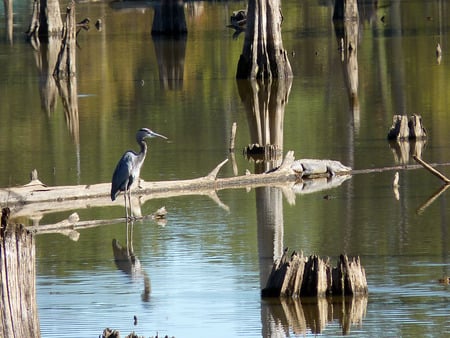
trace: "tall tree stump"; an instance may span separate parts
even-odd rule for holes
[[[26,230],[23,225],[8,225],[0,241],[0,337],[40,337],[40,328],[37,309],[35,279],[35,248],[34,239],[31,233]]]
[[[289,62],[287,53],[283,46],[281,32],[281,28],[283,17],[281,10],[281,0],[249,0],[248,4],[245,39],[242,53],[239,60],[237,69],[236,78],[241,79],[255,79],[284,78],[292,77],[293,75],[291,66]]]

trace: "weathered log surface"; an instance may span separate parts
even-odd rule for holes
[[[359,258],[348,259],[347,255],[341,255],[336,267],[332,268],[328,261],[324,261],[315,255],[305,258],[302,253],[293,252],[289,259],[287,249],[286,249],[281,259],[275,262],[265,288],[262,291],[262,297],[311,297],[309,296],[322,297],[327,295],[348,296],[368,295],[368,288],[364,268],[361,266]]]
[[[13,225],[9,224],[4,232],[4,236],[0,238],[0,337],[40,337],[40,328],[37,310],[35,279],[35,248],[33,235],[29,232],[21,225]]]
[[[294,183],[318,177],[328,177],[332,175],[348,175],[352,168],[342,166],[347,171],[334,172],[326,171],[322,173],[315,172],[313,176],[298,170],[298,161],[294,161],[293,151],[289,151],[279,169],[263,174],[253,174],[224,178],[217,178],[217,174],[221,168],[228,160],[222,162],[206,176],[187,180],[148,182],[141,180],[139,187],[133,187],[133,196],[142,196],[142,200],[175,196],[200,194],[209,195],[213,192],[224,189],[248,188],[290,182]],[[45,210],[49,208],[58,210],[65,209],[74,209],[88,205],[105,206],[114,204],[110,200],[110,183],[103,183],[90,185],[60,186],[48,187],[38,180],[34,180],[23,186],[0,189],[0,203],[9,206],[16,217],[16,211],[20,210],[31,204],[40,203],[40,207],[33,210]]]

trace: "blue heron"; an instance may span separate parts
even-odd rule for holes
[[[167,137],[156,133],[147,128],[141,128],[136,135],[136,140],[140,147],[140,151],[139,153],[129,150],[125,152],[119,161],[116,167],[112,178],[111,193],[111,198],[113,202],[122,190],[124,193],[126,215],[127,221],[131,215],[131,187],[134,182],[139,179],[140,171],[147,153],[147,145],[145,141],[146,138],[159,137],[167,140]],[[127,207],[127,194],[128,196],[128,208]],[[129,216],[128,209],[130,208],[130,214]]]

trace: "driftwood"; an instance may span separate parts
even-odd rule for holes
[[[4,232],[4,236],[0,238],[0,337],[40,337],[40,329],[37,310],[35,276],[35,250],[34,239],[31,233],[26,230],[23,226],[9,224]]]
[[[280,188],[290,204],[295,204],[295,194],[302,194],[313,193],[337,187],[353,175],[391,171],[415,170],[421,168],[421,165],[400,165],[388,167],[352,170],[335,161],[324,160],[294,160],[293,151],[289,151],[286,155],[281,166],[274,170],[260,174],[249,174],[225,178],[217,178],[218,173],[227,160],[221,163],[206,176],[187,180],[148,182],[141,181],[140,187],[134,187],[132,195],[132,206],[139,206],[151,199],[161,199],[175,196],[196,195],[208,196],[222,208],[228,211],[228,206],[224,205],[217,195],[217,191],[225,189],[249,189],[263,186],[267,187],[271,186]],[[110,183],[103,183],[91,185],[59,186],[49,187],[39,180],[35,171],[30,182],[23,186],[4,188],[0,188],[0,205],[9,207],[11,212],[11,218],[26,217],[30,219],[37,225],[44,214],[96,207],[104,207],[122,204],[111,202],[109,197],[110,189]],[[450,165],[450,163],[433,163],[428,165],[433,167]],[[315,161],[319,163],[313,169],[312,165]],[[333,167],[332,163],[338,163],[339,167]],[[133,214],[140,216],[139,212]],[[116,220],[104,220],[107,222]],[[319,174],[318,170],[323,170]]]
[[[149,199],[186,195],[208,195],[215,198],[215,192],[224,189],[248,188],[271,185],[281,185],[285,183],[293,183],[306,181],[313,178],[320,177],[330,178],[331,176],[348,175],[352,168],[344,167],[346,171],[334,172],[327,171],[320,174],[316,172],[311,176],[306,172],[298,172],[299,162],[294,160],[293,152],[289,151],[286,155],[284,160],[280,167],[273,171],[261,174],[251,174],[240,176],[224,178],[216,178],[221,168],[228,160],[222,162],[206,176],[187,180],[182,180],[151,182],[145,182],[141,180],[139,187],[133,188],[133,196],[141,196],[141,203]],[[91,185],[63,186],[50,187],[43,184],[37,179],[24,186],[0,189],[0,204],[9,206],[15,218],[21,210],[38,203],[40,205],[26,213],[22,213],[23,216],[41,212],[45,210],[70,210],[92,206],[109,206],[114,204],[110,200],[110,183],[103,183]]]
[[[281,259],[275,262],[265,288],[262,291],[262,297],[311,297],[309,296],[322,297],[327,295],[346,296],[368,295],[368,288],[364,269],[360,263],[359,258],[348,259],[347,255],[341,255],[336,267],[332,268],[328,261],[324,261],[317,256],[313,255],[308,258],[304,257],[302,253],[293,252],[289,259],[287,249],[286,249]]]
[[[275,170],[260,174],[249,174],[225,178],[217,178],[218,173],[227,160],[221,163],[206,176],[187,180],[148,182],[141,181],[140,187],[134,187],[132,195],[132,206],[138,206],[151,199],[161,199],[175,196],[196,195],[208,196],[225,210],[229,210],[227,206],[222,203],[217,195],[217,191],[225,189],[249,189],[264,186],[271,186],[280,188],[290,204],[295,204],[295,194],[312,193],[337,187],[353,175],[391,171],[415,170],[421,168],[421,165],[400,165],[389,167],[351,170],[344,166],[339,170],[329,164],[338,162],[326,160],[294,160],[293,151],[289,151],[286,155],[281,166]],[[12,217],[28,217],[37,225],[44,214],[55,212],[70,211],[94,207],[103,207],[122,204],[111,202],[109,197],[110,189],[110,183],[103,183],[91,185],[59,186],[50,187],[41,182],[35,173],[30,182],[23,186],[4,188],[0,188],[0,205],[10,207]],[[450,165],[450,163],[433,163],[428,165],[433,167]],[[319,165],[312,171],[311,163],[318,161]],[[318,173],[319,168],[323,171],[326,166],[326,172]]]

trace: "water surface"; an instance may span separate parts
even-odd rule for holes
[[[97,337],[106,326],[147,336],[159,334],[180,337],[279,337],[311,335],[369,337],[417,336],[442,337],[450,335],[449,287],[438,283],[438,279],[449,273],[448,191],[428,206],[427,202],[439,189],[442,182],[422,169],[401,171],[398,195],[391,189],[395,171],[355,175],[334,189],[305,194],[290,186],[218,191],[221,204],[208,196],[199,195],[148,200],[140,209],[146,215],[165,205],[169,212],[165,226],[152,221],[135,222],[132,248],[138,261],[132,269],[115,264],[112,242],[126,243],[126,224],[113,224],[81,231],[77,242],[59,233],[36,236],[37,296],[42,337]],[[128,6],[106,3],[77,3],[77,18],[103,19],[103,30],[81,31],[78,37],[76,85],[78,116],[66,115],[59,93],[51,97],[45,87],[46,45],[36,52],[24,39],[22,33],[27,29],[31,6],[26,1],[15,1],[13,39],[0,28],[0,119],[1,187],[25,184],[33,167],[38,170],[40,179],[49,185],[108,183],[117,160],[125,149],[136,148],[134,132],[145,125],[169,137],[169,142],[153,139],[141,176],[146,180],[188,179],[205,175],[227,157],[232,122],[237,121],[236,156],[237,173],[258,172],[265,166],[241,155],[243,148],[255,141],[254,116],[246,109],[235,75],[244,35],[233,38],[233,31],[226,27],[231,12],[244,7],[244,2],[192,2],[184,4],[189,33],[185,40],[175,42],[153,39],[150,34],[154,11],[150,3],[138,3]],[[424,160],[433,163],[449,162],[450,142],[448,130],[449,105],[449,7],[446,1],[408,1],[361,1],[361,15],[357,50],[358,72],[357,109],[351,101],[332,16],[332,1],[283,1],[283,43],[289,54],[294,74],[283,116],[274,131],[283,153],[294,149],[296,158],[333,158],[356,169],[379,168],[414,163],[408,151],[401,159],[385,139],[394,114],[420,113],[429,136],[422,150]],[[358,304],[343,301],[291,303],[260,299],[272,262],[285,247],[336,260],[340,253],[360,256],[368,278],[369,298]],[[125,214],[121,198],[107,207],[92,207],[33,215],[42,224],[58,222],[76,210],[82,220],[120,217]],[[231,162],[220,171],[222,178],[235,175]],[[435,53],[436,43],[440,43],[444,52],[439,64]],[[7,27],[3,6],[0,10],[0,27]],[[354,319],[340,315],[353,310]],[[21,217],[20,222],[31,224],[30,217]],[[448,165],[439,169],[450,176]]]

